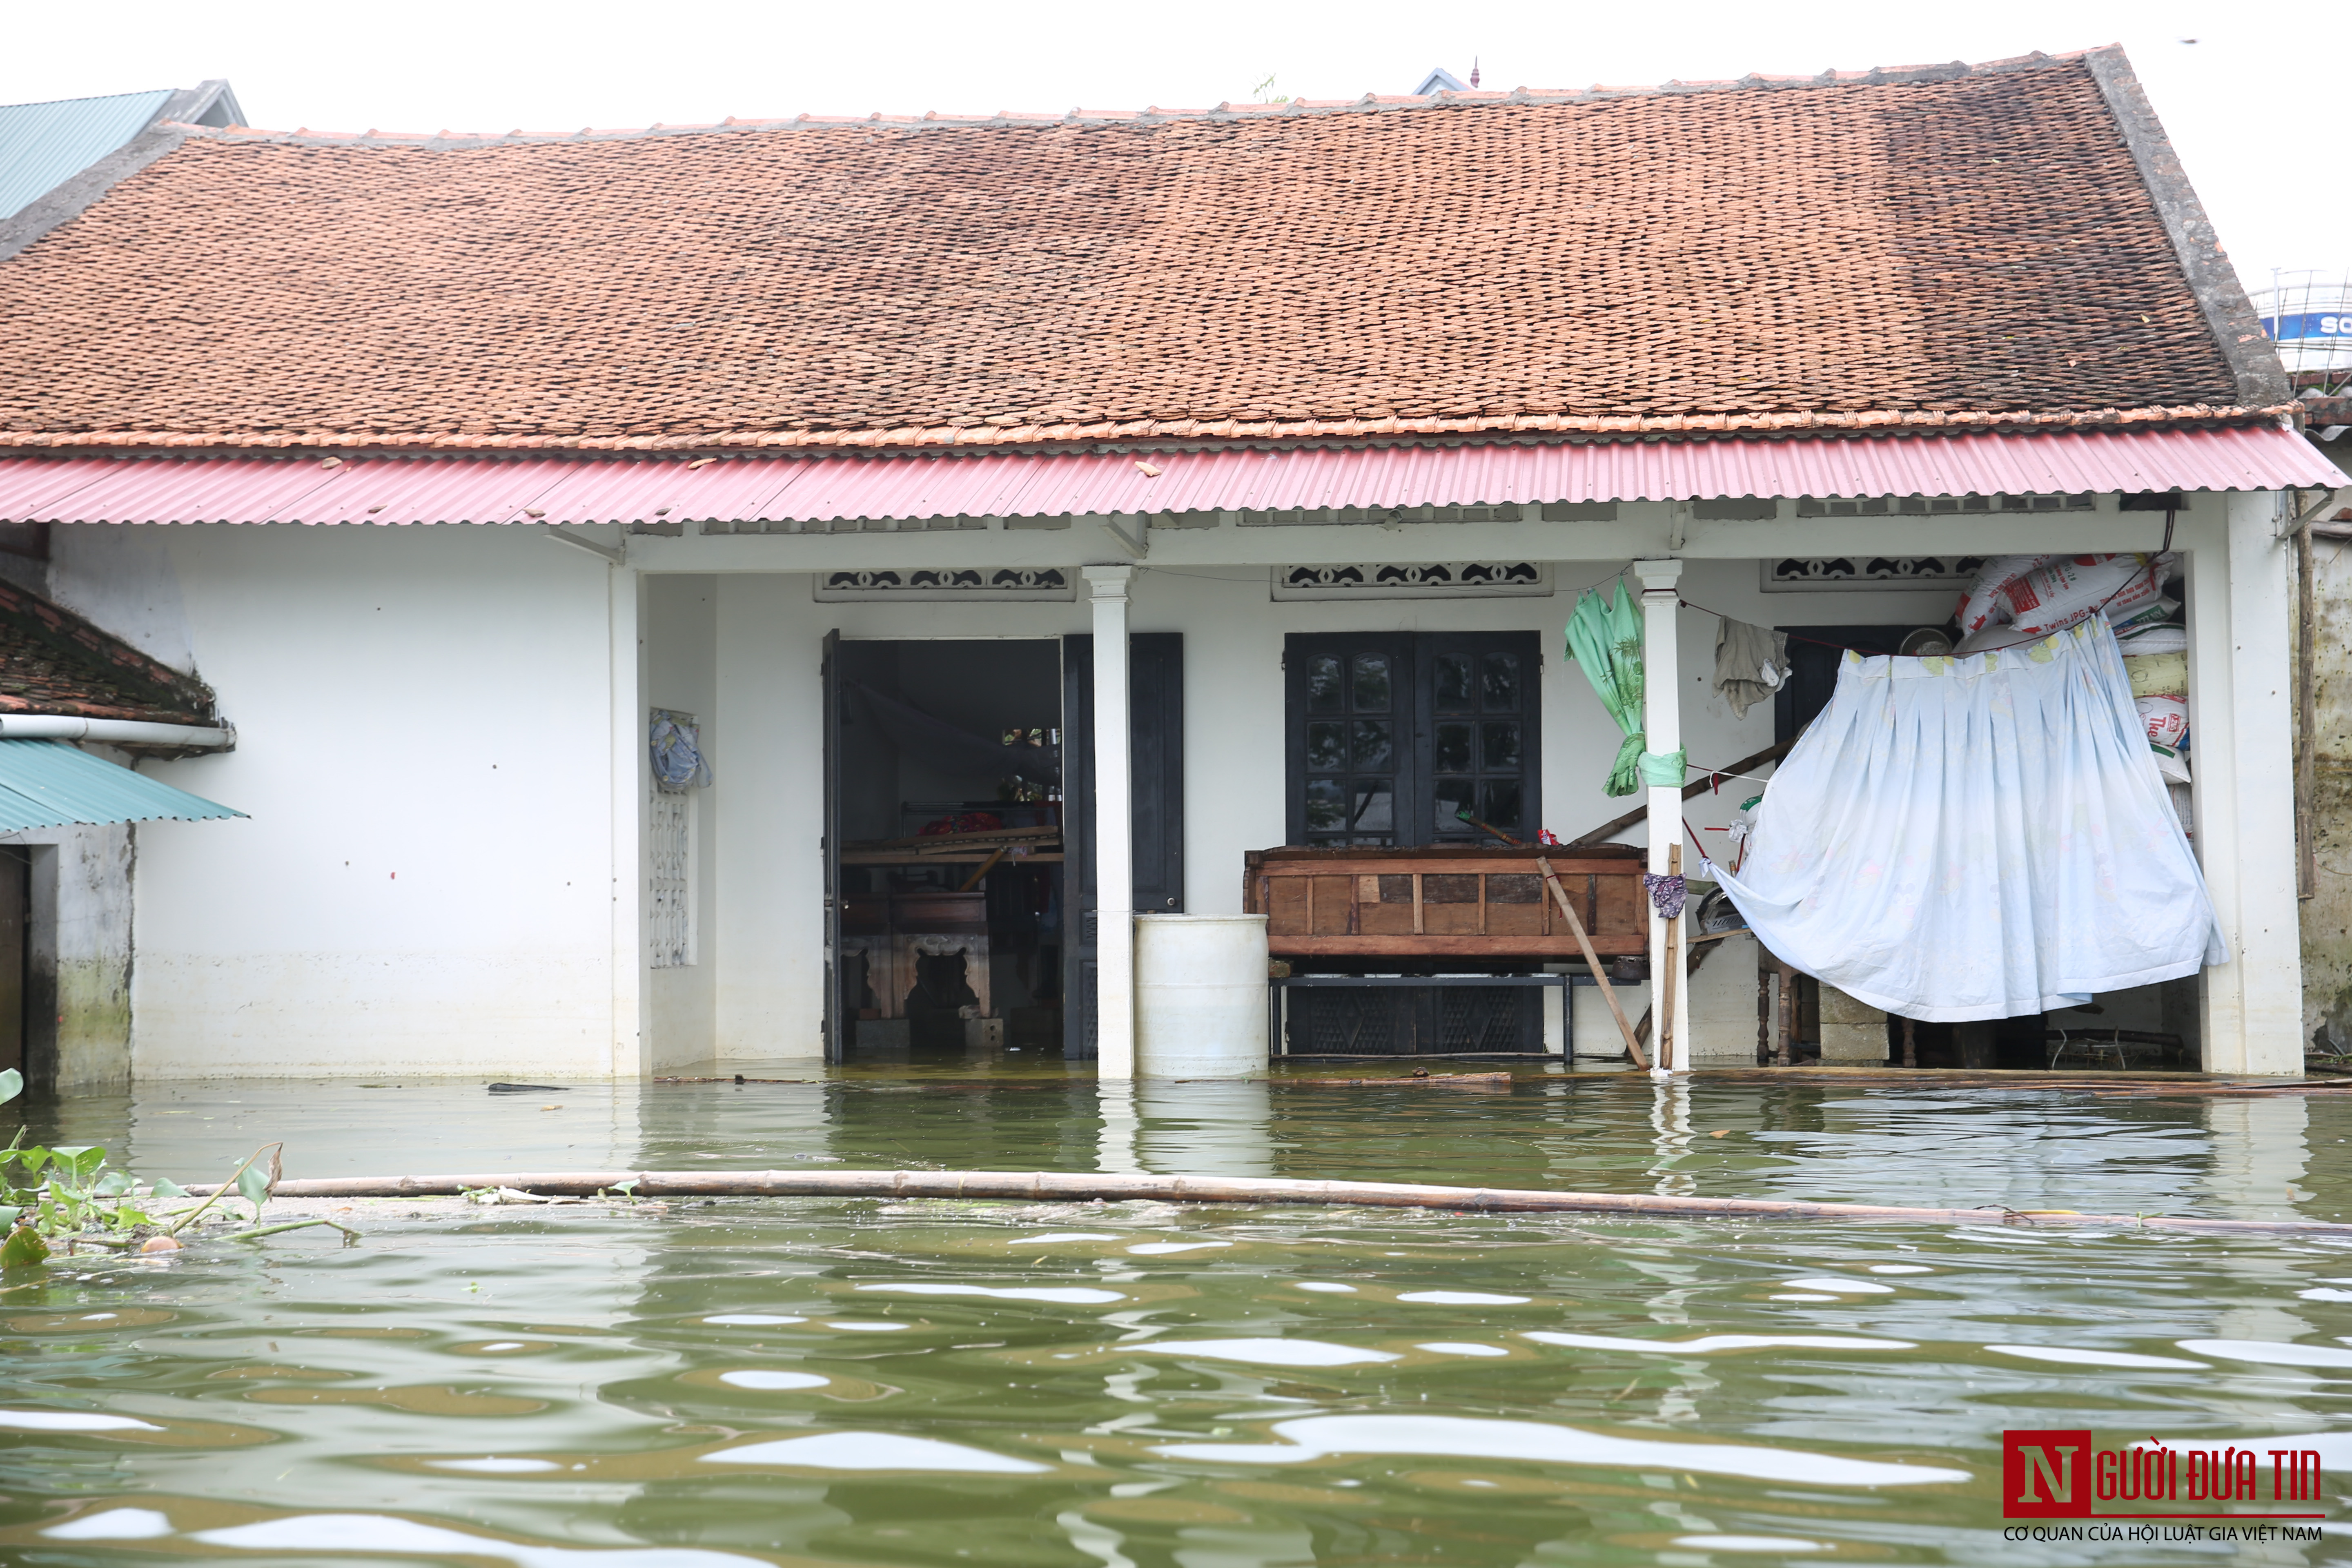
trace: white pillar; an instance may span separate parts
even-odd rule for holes
[[[2289,616],[2291,544],[2277,536],[2277,500],[2267,492],[2199,498],[2179,530],[2188,561],[2187,601],[2190,644],[2190,737],[2196,846],[2231,962],[2200,974],[2202,1066],[2210,1072],[2299,1075],[2303,1064],[2300,912],[2294,880],[2292,658]]]
[[[1083,567],[1091,595],[1093,625],[1094,822],[1097,932],[1097,1076],[1102,1080],[1126,1080],[1134,1077],[1134,985],[1131,750],[1128,628],[1129,590],[1134,569],[1129,564]]]
[[[1633,561],[1632,568],[1643,585],[1644,687],[1644,729],[1648,752],[1664,754],[1680,750],[1678,646],[1678,580],[1685,563],[1677,558]],[[1678,780],[1675,785],[1647,786],[1647,864],[1652,874],[1665,875],[1669,868],[1669,851],[1682,836],[1682,796]],[[1671,1017],[1656,1017],[1653,1030],[1654,1071],[1686,1071],[1689,1060],[1687,985],[1679,975],[1673,986]],[[1668,922],[1650,909],[1650,958],[1654,997],[1664,996]]]
[[[633,566],[605,568],[609,597],[611,721],[613,741],[611,813],[612,918],[611,921],[612,1029],[608,1070],[614,1079],[635,1079],[647,1072],[646,1045],[650,1038],[650,987],[646,984],[648,942],[644,920],[651,868],[644,823],[650,784],[648,744],[649,714],[642,698],[646,683],[642,574]]]

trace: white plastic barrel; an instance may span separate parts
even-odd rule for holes
[[[1262,1075],[1267,1068],[1268,918],[1264,915],[1143,914],[1136,918],[1136,1076],[1157,1079],[1235,1079]]]

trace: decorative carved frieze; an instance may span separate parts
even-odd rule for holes
[[[1275,568],[1272,596],[1275,601],[1445,598],[1509,596],[1549,596],[1552,592],[1551,569],[1548,563],[1507,561],[1406,564],[1290,565]]]
[[[1986,558],[1979,556],[1901,557],[1858,553],[1826,557],[1769,557],[1761,562],[1761,589],[1766,592],[1807,592],[1868,589],[1881,591],[1916,589],[1964,590],[1974,581]]]
[[[829,571],[814,574],[814,598],[819,602],[888,602],[917,600],[950,600],[958,602],[1067,602],[1076,598],[1074,574],[1064,568],[904,568]]]

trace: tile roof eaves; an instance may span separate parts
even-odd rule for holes
[[[927,452],[1051,452],[1105,443],[1179,441],[1213,444],[1488,443],[1509,438],[1667,440],[1682,437],[1764,439],[1839,436],[1898,436],[1950,432],[2010,433],[2176,426],[2206,427],[2274,423],[2299,426],[2302,405],[2288,403],[2266,407],[2195,405],[2063,412],[1875,412],[1816,414],[1625,416],[1527,416],[1490,419],[1412,418],[1276,421],[1134,421],[1017,426],[915,426],[840,431],[742,432],[649,437],[368,436],[324,431],[252,438],[137,432],[56,434],[0,431],[0,457],[51,454],[281,457],[291,459],[324,453],[406,458],[525,456],[684,458],[705,454],[825,456]]]
[[[209,727],[221,722],[215,716],[205,712],[131,704],[115,704],[76,700],[36,698],[0,693],[0,713],[31,716],[52,716],[102,719]]]

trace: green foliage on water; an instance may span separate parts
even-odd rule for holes
[[[103,1147],[25,1145],[22,1127],[5,1151],[0,1149],[0,1223],[13,1227],[5,1250],[0,1250],[0,1266],[16,1267],[41,1261],[47,1256],[44,1239],[71,1236],[101,1246],[130,1246],[139,1239],[140,1227],[154,1228],[158,1221],[141,1205],[150,1200],[139,1194],[130,1174],[109,1167]]]
[[[151,1207],[192,1195],[170,1179],[156,1179],[143,1193],[130,1173],[109,1166],[106,1148],[94,1145],[28,1145],[21,1125],[6,1147],[0,1150],[0,1227],[7,1233],[0,1247],[0,1269],[30,1267],[48,1260],[51,1242],[70,1238],[75,1244],[115,1249],[132,1248],[154,1236],[176,1237],[232,1190],[250,1205],[257,1224],[276,1184],[276,1162],[265,1172],[258,1162],[279,1146],[268,1144],[247,1158],[227,1182],[194,1206],[174,1212],[151,1212]],[[23,1078],[16,1069],[0,1069],[0,1105],[17,1099],[23,1092]],[[302,1225],[334,1222],[307,1219]]]

